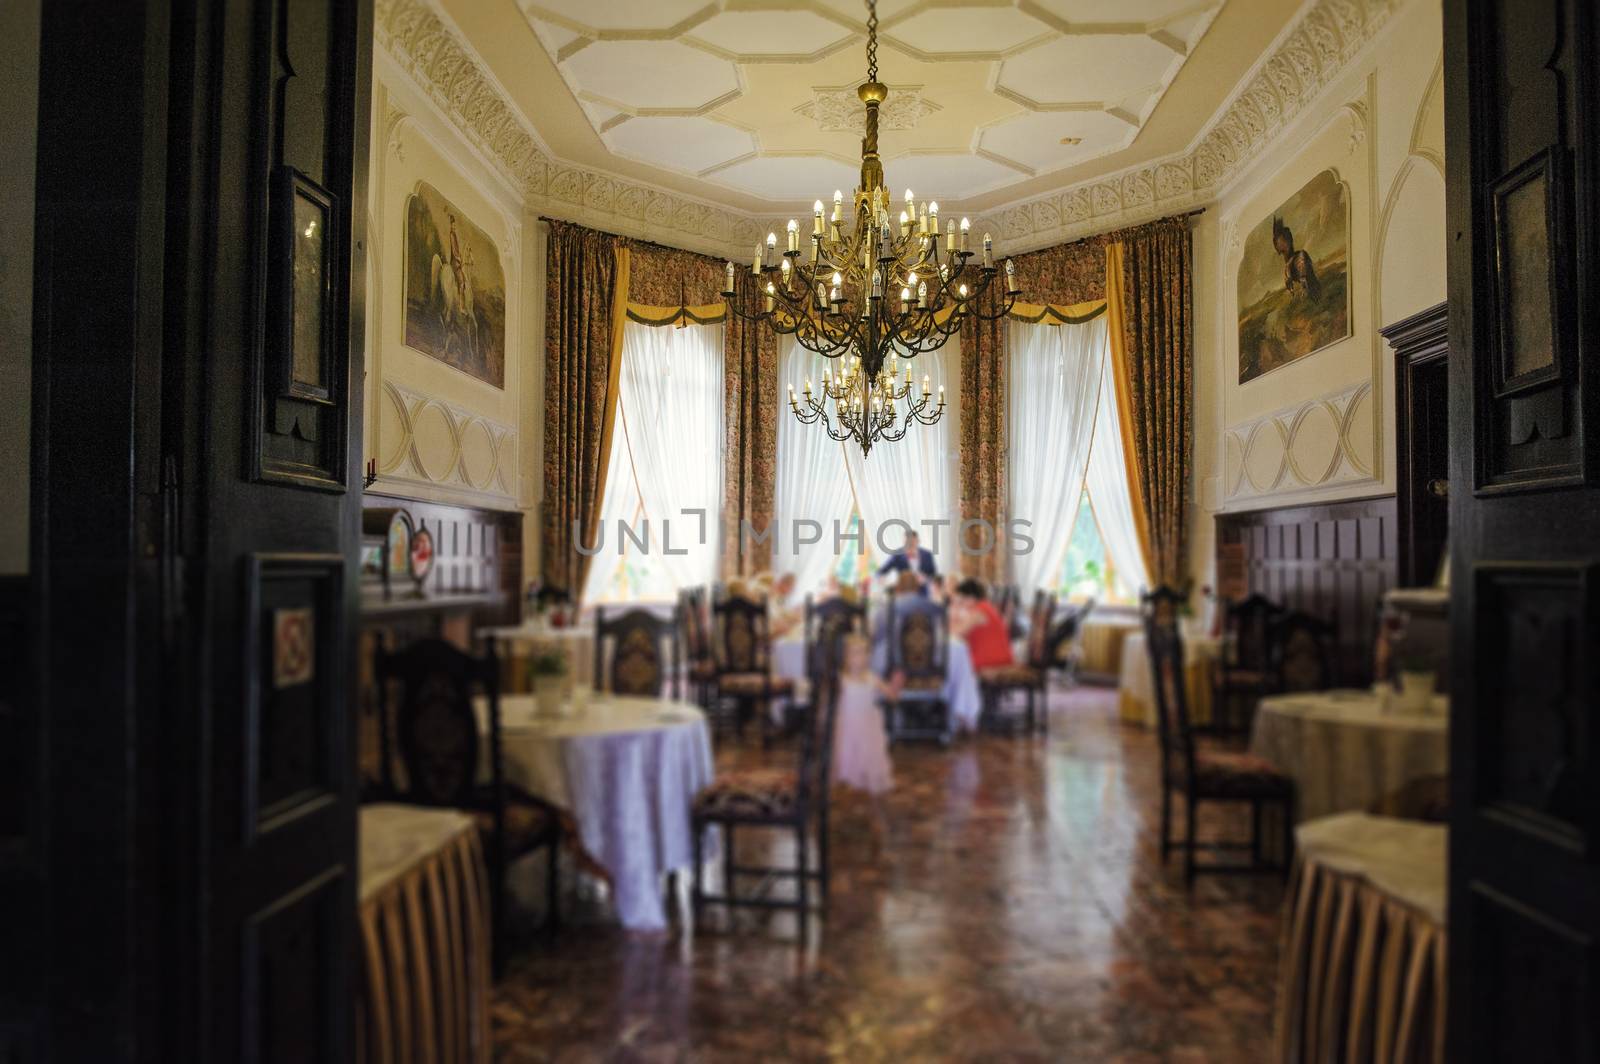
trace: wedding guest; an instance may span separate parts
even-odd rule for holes
[[[958,584],[952,603],[950,626],[952,633],[966,640],[973,667],[979,670],[990,667],[1014,664],[1014,659],[1008,630],[1004,619],[996,607],[988,601],[984,585],[975,579],[967,579]]]
[[[769,618],[769,628],[772,638],[779,639],[797,630],[803,622],[804,616],[802,607],[795,601],[796,577],[791,571],[779,575],[773,580],[767,599]]]
[[[920,547],[919,533],[907,530],[902,549],[889,557],[877,571],[877,575],[881,577],[893,573],[908,572],[915,575],[920,586],[925,586],[929,581],[938,579],[937,565],[930,551]]]
[[[865,636],[853,634],[845,637],[833,749],[833,777],[836,783],[863,791],[872,799],[875,829],[881,838],[885,825],[881,799],[893,786],[893,775],[880,700],[898,698],[904,677],[898,676],[887,682],[873,673],[871,666],[871,644]]]

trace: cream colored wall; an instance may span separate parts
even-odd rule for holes
[[[379,478],[371,490],[451,503],[524,512],[525,572],[533,572],[537,562],[537,488],[541,438],[544,233],[521,194],[381,49],[376,56],[369,203],[368,359],[365,386],[365,454],[378,462]],[[403,335],[404,228],[407,199],[422,180],[428,182],[490,236],[499,248],[507,289],[505,382],[500,389],[405,345]]]
[[[1437,0],[1418,0],[1405,6],[1356,60],[1228,186],[1195,226],[1195,483],[1190,566],[1198,584],[1212,582],[1215,516],[1219,513],[1378,495],[1394,491],[1393,354],[1376,330],[1445,298],[1445,256],[1440,8]],[[1237,277],[1244,239],[1250,230],[1321,170],[1332,168],[1345,184],[1351,205],[1351,337],[1241,385],[1238,380]]]
[[[28,572],[32,345],[31,334],[40,7],[38,0],[0,4],[0,87],[8,104],[0,114],[0,143],[7,147],[0,155],[0,191],[8,208],[0,217],[0,334],[7,338],[0,345],[0,576]]]

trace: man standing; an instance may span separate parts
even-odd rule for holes
[[[931,553],[920,547],[918,532],[908,530],[904,539],[902,550],[890,556],[877,572],[879,577],[898,572],[911,572],[917,577],[925,593],[929,582],[936,579],[938,575],[936,563]]]

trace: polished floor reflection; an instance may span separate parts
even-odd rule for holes
[[[492,1019],[500,1061],[685,1060],[1254,1062],[1267,1058],[1282,885],[1274,878],[1202,877],[1192,892],[1184,888],[1177,858],[1163,870],[1156,847],[1156,749],[1152,735],[1116,724],[1114,691],[1080,689],[1053,694],[1050,738],[988,737],[958,741],[954,748],[895,748],[897,788],[886,804],[887,835],[875,838],[869,809],[858,802],[836,803],[834,892],[829,914],[813,923],[811,943],[799,949],[792,914],[710,912],[701,927],[635,937],[579,913],[552,940],[532,943],[515,962],[496,994]],[[719,767],[792,755],[728,746],[719,753]],[[753,863],[764,839],[740,839],[741,863]],[[1243,831],[1208,814],[1201,829]]]

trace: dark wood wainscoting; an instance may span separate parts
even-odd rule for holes
[[[1397,507],[1393,496],[1217,516],[1217,542],[1219,573],[1225,565],[1243,573],[1243,594],[1260,593],[1281,604],[1333,621],[1338,627],[1341,656],[1341,681],[1347,685],[1365,685],[1372,676],[1372,653],[1382,595],[1397,583]]]

